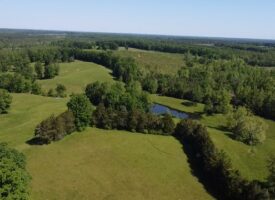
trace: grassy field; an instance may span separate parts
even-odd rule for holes
[[[59,200],[74,199],[78,200],[89,199],[180,199],[188,200],[199,199],[213,199],[205,190],[203,186],[192,173],[180,143],[172,137],[137,134],[120,131],[106,131],[88,127],[86,131],[68,136],[61,141],[46,146],[31,146],[25,142],[33,137],[35,127],[38,123],[52,114],[57,114],[66,110],[66,103],[69,99],[51,98],[26,94],[13,94],[13,101],[9,114],[0,116],[0,140],[23,152],[27,158],[27,168],[32,177],[31,186],[31,199],[36,200]],[[80,62],[61,65],[61,76],[51,80],[42,81],[43,86],[49,88],[60,82],[66,85],[69,91],[80,92],[83,85],[96,80],[103,80],[112,81],[109,71],[98,65]],[[88,69],[89,65],[96,68],[94,72]],[[68,74],[69,69],[73,74]]]
[[[125,50],[125,48],[120,48],[120,50],[113,52],[117,55],[125,57],[132,57],[136,60],[139,65],[143,70],[148,71],[148,70],[157,72],[162,73],[170,73],[175,74],[180,68],[180,67],[184,65],[184,55],[180,54],[165,53],[159,52],[141,50],[130,48],[128,49],[130,50]]]
[[[226,126],[226,117],[223,115],[217,115],[211,116],[201,115],[200,121],[207,126],[213,141],[218,148],[223,150],[229,155],[232,160],[233,164],[235,168],[240,170],[241,174],[245,177],[250,180],[256,179],[260,180],[264,180],[268,175],[267,164],[267,160],[275,151],[275,121],[266,120],[264,119],[269,126],[267,133],[267,138],[264,143],[253,148],[240,142],[231,139],[230,135],[231,133],[224,130],[224,126]],[[175,109],[183,111],[189,113],[203,113],[203,104],[189,105],[188,101],[184,101],[179,99],[158,96],[156,95],[152,95],[152,101],[161,104],[168,106]]]
[[[51,98],[33,95],[27,94],[12,94],[13,100],[9,114],[0,115],[0,142],[7,142],[11,145],[19,149],[25,148],[27,145],[25,142],[33,137],[34,129],[36,125],[44,119],[48,117],[52,114],[57,114],[62,112],[66,109],[66,105],[67,99]]]
[[[202,186],[192,174],[188,164],[187,159],[181,148],[181,144],[172,137],[168,137],[138,134],[119,131],[107,131],[91,128],[81,133],[76,133],[59,142],[47,146],[39,147],[33,147],[25,151],[28,158],[28,169],[31,173],[33,178],[32,183],[32,199],[38,200],[49,199],[116,199],[120,200],[127,199],[180,199],[185,200],[202,199],[212,199],[205,191]]]
[[[0,133],[1,141],[9,142],[10,145],[22,151],[27,157],[27,168],[32,177],[31,188],[31,199],[38,200],[51,199],[49,200],[83,199],[134,199],[212,199],[207,193],[202,186],[192,174],[185,154],[183,153],[181,145],[177,140],[171,137],[148,135],[117,131],[107,131],[91,128],[87,129],[85,132],[75,133],[58,142],[45,146],[31,146],[25,143],[28,139],[32,138],[35,126],[43,119],[47,117],[52,113],[58,113],[65,110],[66,99],[59,99],[43,97],[25,94],[16,94],[9,114],[1,116],[0,123]]]
[[[79,93],[84,91],[86,85],[94,81],[101,81],[103,82],[108,81],[108,82],[113,80],[112,76],[111,75],[111,71],[102,66],[92,63],[88,62],[76,61],[75,62],[69,63],[61,63],[60,66],[60,74],[56,77],[54,79],[46,80],[40,80],[38,81],[42,86],[43,89],[48,90],[51,88],[55,88],[57,84],[61,84],[60,83],[65,85],[67,89],[67,93],[70,94],[73,92],[75,93]]]

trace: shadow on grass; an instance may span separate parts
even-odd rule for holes
[[[36,146],[40,146],[46,144],[43,142],[44,141],[39,138],[33,138],[25,142],[27,143],[27,144],[35,146],[36,144]]]
[[[191,171],[192,175],[196,177],[198,180],[204,187],[207,192],[216,199],[221,200],[223,199],[209,180],[209,176],[207,177],[202,167],[203,167],[201,161],[200,163],[200,159],[199,155],[195,155],[193,151],[191,146],[185,143],[182,143],[179,139],[175,137],[182,145],[182,149],[185,154],[186,154],[188,159],[187,160],[189,164]]]
[[[181,104],[188,107],[196,106],[198,104],[195,102],[190,102],[192,101],[189,102],[185,101],[187,102],[182,102]]]
[[[199,120],[202,119],[202,115],[205,113],[201,112],[193,112],[191,113],[187,112],[185,113],[189,115],[191,119]]]

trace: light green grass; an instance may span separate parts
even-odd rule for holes
[[[36,200],[42,200],[46,199],[53,200],[57,199],[59,200],[74,199],[78,200],[91,199],[116,199],[120,200],[127,199],[181,199],[188,200],[199,199],[203,200],[212,198],[198,181],[192,174],[186,156],[183,151],[181,145],[175,138],[162,136],[148,135],[119,131],[106,131],[93,128],[89,128],[85,131],[80,133],[75,133],[58,142],[43,146],[30,146],[24,142],[32,138],[35,126],[41,121],[53,113],[59,113],[65,111],[67,99],[62,99],[50,98],[25,94],[13,94],[13,101],[12,108],[8,115],[1,115],[0,122],[0,140],[8,142],[12,146],[23,152],[27,157],[27,168],[32,177],[31,186],[31,199]]]
[[[111,71],[102,66],[92,63],[88,62],[76,61],[75,62],[69,63],[61,63],[60,66],[60,74],[53,79],[47,80],[39,80],[38,83],[41,84],[43,89],[47,91],[51,88],[55,89],[57,84],[63,84],[66,86],[67,90],[67,94],[76,93],[80,93],[84,91],[86,85],[92,82],[98,81],[107,82],[113,81],[113,79],[111,75]]]
[[[250,180],[256,179],[260,180],[264,180],[268,175],[267,164],[267,160],[271,155],[275,153],[275,122],[270,120],[263,119],[269,126],[267,133],[267,138],[264,143],[253,148],[240,142],[231,139],[229,135],[233,134],[223,129],[226,125],[226,117],[220,114],[218,115],[208,116],[203,114],[200,121],[207,126],[211,137],[216,146],[220,149],[224,150],[228,155],[230,157],[235,168],[240,170],[241,174],[246,178]],[[203,105],[199,104],[195,106],[185,106],[181,103],[187,102],[179,99],[158,96],[156,95],[152,95],[152,99],[154,102],[162,104],[178,110],[180,110],[189,113],[203,112]]]
[[[139,65],[139,67],[145,71],[149,70],[155,72],[161,73],[176,74],[179,69],[184,65],[184,55],[180,54],[165,53],[152,51],[147,51],[129,48],[129,50],[125,50],[125,48],[120,48],[120,50],[116,51],[114,51],[115,54],[124,57],[131,57],[135,59]]]
[[[202,199],[212,199],[205,191],[202,186],[191,173],[186,157],[181,148],[181,144],[172,137],[159,136],[138,134],[120,131],[106,131],[93,128],[89,128],[85,132],[79,133],[75,133],[61,141],[47,146],[39,147],[33,147],[26,152],[28,159],[28,169],[33,177],[32,182],[32,199],[38,200],[51,199],[65,200],[66,199],[118,199],[116,200],[141,199],[180,199],[185,200]]]
[[[58,114],[62,112],[66,109],[66,105],[67,99],[51,98],[33,95],[27,94],[12,94],[13,100],[9,113],[4,115],[0,115],[0,142],[8,142],[10,145],[20,149],[27,146],[25,142],[33,137],[34,130],[36,125],[43,120],[48,117],[52,114]]]

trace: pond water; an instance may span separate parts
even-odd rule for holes
[[[151,108],[150,111],[153,113],[158,115],[169,114],[174,117],[177,118],[181,119],[185,119],[189,118],[189,115],[183,112],[176,110],[170,108],[166,106],[158,104],[154,104]]]

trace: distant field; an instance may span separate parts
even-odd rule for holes
[[[139,50],[137,49],[129,48],[129,50],[125,50],[125,48],[120,48],[120,50],[116,51],[113,52],[117,55],[119,55],[125,57],[129,56],[134,58],[142,69],[146,71],[149,70],[156,72],[165,73],[170,73],[175,74],[184,64],[184,55],[180,54],[165,53],[152,51]]]
[[[202,115],[201,122],[207,126],[211,136],[214,142],[218,148],[222,149],[229,155],[232,160],[233,164],[236,168],[240,170],[241,174],[245,177],[250,180],[255,179],[263,180],[268,176],[267,164],[266,162],[269,156],[275,153],[275,121],[266,120],[264,119],[269,126],[267,133],[267,139],[264,143],[253,148],[240,142],[234,140],[229,137],[231,133],[223,130],[222,127],[226,125],[226,119],[224,115],[218,115],[210,116]],[[152,99],[154,102],[162,104],[185,112],[192,113],[198,113],[203,112],[203,105],[199,104],[195,106],[186,106],[188,101],[184,101],[179,99],[158,96],[156,95],[152,95]],[[181,103],[186,102],[183,104]]]
[[[67,93],[71,95],[72,92],[77,93],[83,92],[87,84],[96,81],[101,81],[103,82],[108,81],[108,82],[113,80],[112,76],[110,75],[111,71],[102,66],[92,63],[88,62],[76,61],[75,62],[69,63],[61,63],[60,66],[60,73],[58,76],[53,79],[47,80],[40,80],[38,81],[42,86],[43,89],[48,90],[51,88],[55,88],[57,84],[61,83],[65,85],[67,89]]]

